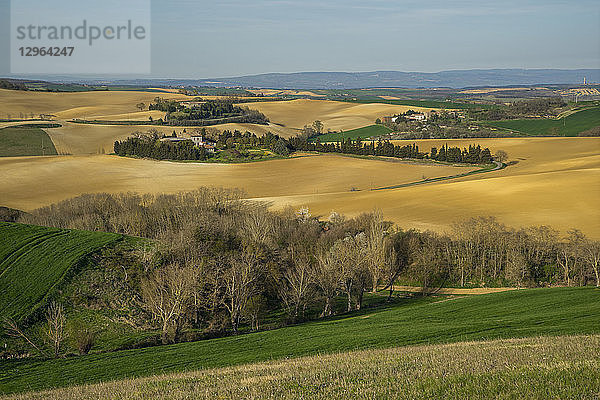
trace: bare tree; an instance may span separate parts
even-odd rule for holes
[[[494,156],[494,160],[502,163],[506,161],[508,158],[508,154],[506,151],[502,150],[497,150]]]
[[[3,329],[6,334],[11,337],[18,338],[22,339],[44,357],[47,357],[47,353],[39,346],[34,342],[23,332],[15,321],[7,317],[2,320]]]
[[[599,271],[600,267],[600,242],[591,240],[586,240],[582,247],[583,257],[585,261],[590,267],[594,273],[597,287],[600,287],[600,275]]]
[[[62,345],[65,339],[65,327],[66,319],[64,309],[62,305],[52,301],[47,310],[47,321],[45,334],[50,346],[52,347],[54,357],[58,358],[60,355]]]
[[[258,294],[258,283],[262,275],[261,270],[261,265],[255,252],[250,248],[244,248],[240,254],[232,257],[229,262],[228,269],[224,272],[223,281],[225,290],[224,305],[228,310],[233,331],[237,333],[242,316],[248,302],[254,295]]]
[[[295,322],[301,310],[303,315],[309,298],[312,293],[312,286],[311,277],[312,263],[309,256],[298,254],[292,250],[291,264],[283,271],[281,281],[277,286],[279,295],[286,307],[293,322]]]
[[[171,264],[156,270],[150,274],[151,275],[141,281],[141,290],[145,308],[152,313],[153,317],[157,319],[161,324],[162,331],[161,338],[163,344],[167,344],[169,340],[168,334],[171,327],[174,328],[173,341],[177,342],[180,329],[185,316],[191,305],[197,285],[197,269],[192,266],[188,266],[182,267],[177,264]]]

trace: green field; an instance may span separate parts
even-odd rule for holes
[[[385,309],[371,309],[333,319],[288,327],[275,330],[188,343],[44,361],[28,360],[0,360],[0,393],[20,392],[126,378],[226,366],[277,359],[364,349],[385,348],[410,345],[504,338],[588,334],[600,334],[600,289],[585,287],[581,288],[551,288],[519,290],[460,298],[420,297],[408,298]]]
[[[600,107],[593,107],[575,113],[560,119],[522,119],[512,120],[490,121],[485,122],[484,124],[493,127],[515,131],[529,135],[572,136],[577,136],[579,133],[600,125]]]
[[[5,156],[26,156],[49,155],[56,155],[57,151],[51,139],[45,131],[37,127],[21,126],[23,127],[9,127],[0,129],[0,157]]]
[[[31,316],[59,286],[85,256],[122,238],[119,234],[69,230],[0,222],[0,316],[9,317],[19,321]]]
[[[365,139],[370,137],[374,137],[389,134],[392,130],[383,125],[372,125],[368,126],[338,133],[332,133],[320,135],[310,140],[314,141],[318,139],[321,143],[328,142],[335,142],[350,138],[354,140],[358,138]]]
[[[303,398],[317,400],[354,398],[359,399],[531,399],[595,399],[600,391],[600,335],[564,336],[469,342],[441,345],[399,347],[390,349],[356,351],[184,373],[163,375],[147,378],[127,379],[106,383],[30,393],[13,397],[20,400],[33,399],[97,400],[102,399],[295,399]]]

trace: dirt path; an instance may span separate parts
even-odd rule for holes
[[[476,295],[483,294],[494,293],[512,290],[518,290],[518,288],[510,287],[501,287],[499,288],[442,288],[438,290],[434,288],[430,290],[430,293],[440,294],[447,295]],[[408,286],[393,286],[394,291],[400,291],[414,293],[421,293],[423,289],[422,287]]]

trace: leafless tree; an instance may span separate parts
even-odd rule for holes
[[[53,302],[48,306],[46,318],[47,316],[47,320],[45,332],[46,339],[53,350],[53,354],[56,359],[61,355],[61,348],[66,336],[65,331],[66,318],[63,306],[59,303]]]
[[[141,290],[145,308],[160,322],[162,331],[161,338],[163,344],[169,343],[169,330],[172,326],[174,330],[173,341],[177,341],[181,326],[194,298],[194,294],[197,287],[197,282],[198,274],[197,269],[192,266],[186,266],[182,267],[177,264],[170,264],[152,272],[149,276],[141,281]]]
[[[591,240],[586,240],[583,244],[582,249],[584,261],[589,265],[593,272],[595,277],[597,287],[600,287],[600,275],[599,271],[600,267],[600,242]]]
[[[4,329],[5,334],[11,337],[18,338],[23,340],[34,349],[41,355],[45,357],[48,356],[46,352],[25,334],[15,321],[5,316],[2,321],[3,331]]]
[[[231,257],[228,267],[223,276],[223,281],[225,290],[224,305],[229,312],[231,325],[234,332],[237,333],[242,316],[248,302],[254,295],[258,294],[258,284],[262,276],[261,264],[253,248],[247,247],[239,254]]]

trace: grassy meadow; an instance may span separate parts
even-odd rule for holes
[[[37,127],[30,127],[24,126],[22,127],[8,127],[0,129],[0,157],[21,156],[57,155],[57,151],[51,139],[45,131]]]
[[[512,120],[490,121],[485,123],[486,125],[518,132],[528,135],[536,136],[540,135],[567,136],[577,136],[579,133],[600,125],[600,107],[593,107],[582,110],[559,119],[520,119]]]
[[[79,262],[87,255],[105,246],[118,240],[122,236],[116,234],[69,230],[0,222],[0,315],[20,321],[35,313],[52,291],[58,288],[63,280],[77,268]]]
[[[10,396],[6,398],[28,400],[51,398],[68,400],[107,399],[145,399],[149,398],[172,399],[222,399],[241,398],[264,399],[295,399],[300,398],[323,399],[352,397],[358,399],[426,399],[437,398],[460,399],[519,398],[536,399],[595,399],[600,391],[600,335],[566,336],[467,342],[442,345],[413,346],[379,350],[365,350],[313,356],[232,367],[125,380]]]
[[[347,131],[343,131],[338,133],[332,133],[320,135],[312,140],[317,140],[317,139],[321,142],[332,142],[350,139],[354,140],[358,138],[365,139],[369,138],[383,135],[388,134],[392,132],[392,130],[382,125],[371,125],[364,127],[355,129]]]
[[[43,361],[29,360],[0,360],[0,393],[9,393],[39,390],[127,378],[221,367],[279,359],[365,349],[388,348],[400,346],[525,337],[592,334],[600,334],[600,289],[586,287],[579,288],[528,289],[465,297],[409,297],[395,303],[388,308],[368,309],[336,318],[267,331],[195,342]]]

